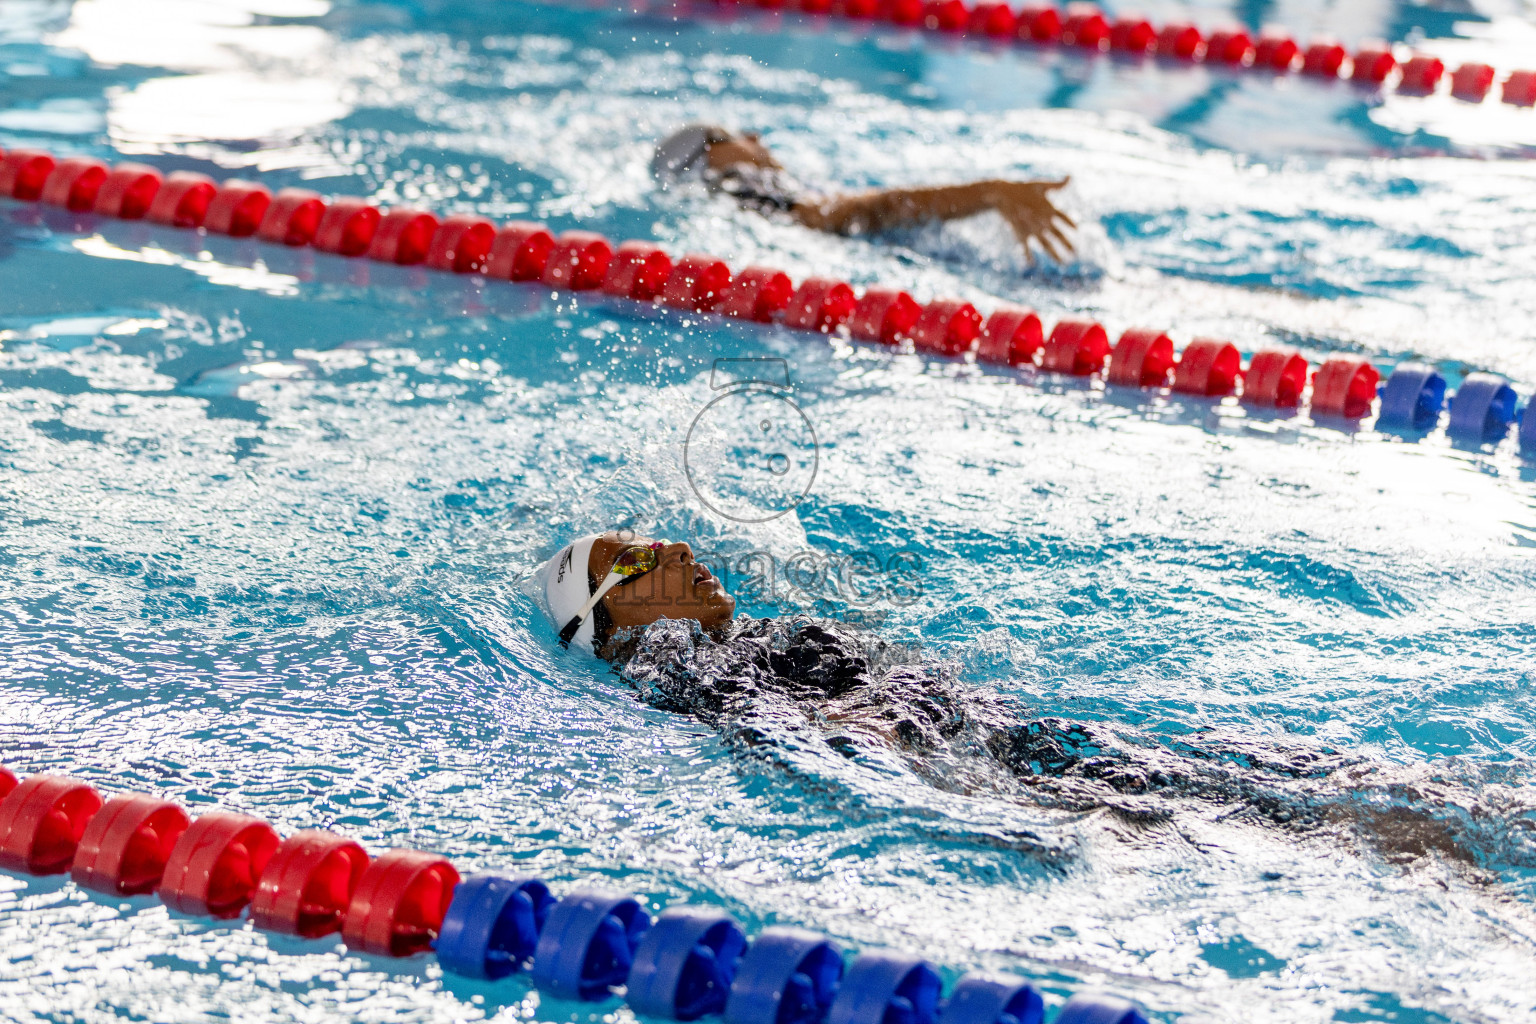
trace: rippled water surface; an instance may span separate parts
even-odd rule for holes
[[[20,772],[49,770],[265,816],[284,831],[316,825],[450,854],[460,867],[537,871],[561,888],[602,879],[665,903],[724,904],[750,927],[802,923],[847,943],[917,950],[951,971],[1006,969],[1037,979],[1053,1002],[1090,985],[1134,997],[1159,1021],[1521,1022],[1536,1013],[1536,565],[1536,467],[1506,442],[1477,449],[1161,395],[1135,394],[625,305],[0,203],[0,759]],[[14,0],[0,6],[0,146],[29,145],[503,218],[531,217],[782,268],[1038,309],[1236,340],[1438,363],[1452,380],[1480,368],[1536,384],[1536,112],[1361,93],[1348,86],[1004,50],[762,16],[729,20],[511,2],[326,3],[321,0]],[[871,742],[859,757],[789,744],[751,751],[690,716],[653,708],[591,658],[558,653],[524,586],[528,572],[571,534],[624,523],[710,551],[755,616],[802,610],[848,618],[1023,717],[1083,722],[1144,755],[1192,765],[1218,747],[1279,794],[1268,804],[1240,787],[1158,797],[1158,814],[1062,806],[952,750],[951,776]],[[543,1001],[517,980],[485,986],[442,975],[429,957],[398,964],[169,913],[154,899],[104,900],[62,881],[0,877],[0,1018],[22,1021],[626,1020],[629,1010]],[[1032,272],[993,217],[876,240],[819,237],[685,189],[657,195],[645,170],[653,139],[689,117],[755,128],[803,178],[836,187],[1071,173],[1063,203],[1082,225],[1078,262]],[[690,488],[683,443],[712,399],[716,359],[782,359],[816,448],[810,494],[788,516],[755,525],[720,518]],[[1452,4],[1290,2],[1151,4],[1148,12],[1407,40],[1447,57],[1529,65],[1536,8],[1511,0]],[[1350,765],[1320,781],[1284,774],[1312,756]]]

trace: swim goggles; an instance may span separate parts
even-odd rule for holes
[[[559,639],[561,647],[566,647],[603,597],[620,585],[633,581],[655,570],[659,563],[659,554],[664,542],[657,541],[647,545],[633,545],[626,548],[617,556],[604,581],[560,632]]]

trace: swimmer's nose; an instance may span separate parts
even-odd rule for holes
[[[676,558],[681,564],[691,564],[694,560],[694,555],[689,544],[685,542],[678,542],[664,546],[662,553],[665,558]]]

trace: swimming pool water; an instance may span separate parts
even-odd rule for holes
[[[284,832],[314,825],[449,854],[460,868],[527,869],[558,886],[603,879],[663,903],[723,904],[749,927],[801,923],[855,946],[905,947],[957,973],[983,966],[1035,978],[1053,1001],[1088,986],[1134,997],[1157,1021],[1521,1021],[1536,1008],[1536,817],[1531,757],[1536,756],[1536,466],[1514,452],[1243,413],[1236,405],[1135,394],[667,312],[0,203],[0,762],[265,816]],[[24,144],[507,219],[525,217],[810,273],[1097,319],[1304,349],[1503,372],[1527,395],[1535,378],[1536,114],[1358,93],[1348,88],[1009,51],[755,16],[724,21],[529,3],[85,0],[0,5],[0,147]],[[556,652],[523,581],[568,536],[617,523],[688,541],[735,569],[749,613],[864,611],[879,635],[1041,715],[1102,723],[1163,746],[1232,737],[1259,750],[1319,746],[1360,763],[1344,819],[1301,833],[1205,798],[1153,824],[1049,809],[987,787],[950,792],[898,757],[831,757],[811,746],[748,757],[697,721],[652,709],[591,659]],[[0,877],[0,1018],[22,1021],[629,1020],[628,1009],[542,1001],[518,978],[490,986],[443,975],[429,959],[395,963],[168,913],[156,900],[90,897],[61,880]],[[804,177],[846,187],[1003,175],[1073,175],[1064,203],[1082,225],[1080,261],[1029,273],[1001,222],[988,218],[878,241],[819,237],[688,191],[656,194],[644,169],[656,136],[696,116],[757,129]],[[683,440],[709,401],[715,359],[782,358],[819,449],[811,494],[790,516],[749,525],[712,515],[687,484]],[[1455,15],[1399,2],[1142,5],[1359,37],[1420,35],[1430,51],[1513,67],[1533,37],[1530,4],[1488,1]],[[739,577],[754,552],[812,567],[857,555],[921,567],[866,603],[814,571],[779,575],[774,595]],[[1405,807],[1444,823],[1460,853],[1424,848],[1385,827]]]

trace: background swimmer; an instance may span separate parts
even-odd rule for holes
[[[991,179],[956,185],[881,189],[842,195],[822,195],[805,187],[785,171],[755,133],[737,133],[716,125],[694,124],[681,129],[657,145],[651,172],[665,185],[689,173],[699,173],[709,190],[730,195],[745,207],[765,213],[781,211],[814,230],[847,235],[867,234],[924,222],[955,220],[994,210],[1008,222],[1033,264],[1032,241],[1060,263],[1075,250],[1062,229],[1076,223],[1052,203],[1049,194],[1071,181],[1018,181]]]

